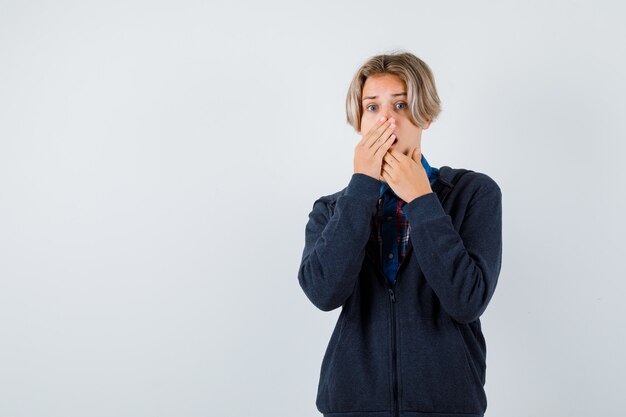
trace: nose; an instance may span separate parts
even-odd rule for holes
[[[395,119],[393,109],[390,105],[386,105],[382,107],[381,112],[381,116],[383,116],[387,119],[394,118],[395,121]]]

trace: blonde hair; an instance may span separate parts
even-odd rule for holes
[[[349,87],[346,100],[347,121],[358,133],[361,128],[361,120],[363,112],[362,103],[362,90],[367,78],[374,75],[391,74],[396,76],[406,83],[408,107],[411,121],[416,125],[422,127],[429,121],[434,121],[442,110],[432,71],[426,63],[411,53],[402,51],[374,56],[365,62],[357,71]]]

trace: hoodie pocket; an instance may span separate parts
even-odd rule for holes
[[[360,412],[390,409],[391,398],[390,377],[390,326],[388,322],[382,321],[367,323],[353,322],[346,319],[341,327],[340,336],[331,338],[322,363],[316,403],[318,410],[323,413]]]
[[[483,388],[474,377],[469,366],[462,337],[453,321],[418,318],[400,321],[400,361],[399,366],[402,379],[401,384],[401,406],[403,410],[412,411],[452,413],[468,413],[483,414],[486,409],[486,401]]]

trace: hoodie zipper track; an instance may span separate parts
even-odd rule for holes
[[[397,351],[396,320],[396,304],[398,299],[397,296],[397,283],[400,276],[400,272],[407,265],[410,252],[404,258],[402,263],[400,264],[396,273],[396,279],[393,284],[389,283],[383,272],[383,276],[388,284],[388,291],[390,296],[392,313],[392,372],[394,387],[394,393],[393,397],[394,407],[394,417],[399,417],[399,397],[397,375]]]
[[[386,283],[390,301],[391,315],[392,321],[391,325],[392,333],[392,366],[393,394],[392,398],[393,414],[394,417],[399,417],[399,407],[397,369],[397,348],[396,325],[396,314],[397,292],[397,284],[400,272],[407,263],[407,256],[400,265],[396,274],[396,279],[393,284],[390,283],[380,265],[372,261],[375,266],[375,269]]]
[[[398,268],[396,275],[396,279],[393,284],[389,282],[380,264],[371,259],[368,251],[366,258],[369,258],[376,271],[386,284],[390,300],[390,304],[392,320],[392,368],[393,392],[392,401],[394,417],[399,417],[399,408],[397,370],[397,357],[396,316],[397,290],[397,284],[401,271],[406,265],[411,251],[409,251]]]
[[[392,324],[391,323],[392,331],[392,363],[393,395],[393,399],[394,417],[399,417],[398,385],[397,376],[397,363],[396,330],[396,307],[395,309],[396,301],[396,296],[394,291],[395,283],[398,281],[395,281],[393,285],[389,284],[388,290],[390,297],[391,302]]]

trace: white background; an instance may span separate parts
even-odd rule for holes
[[[368,57],[402,48],[427,61],[434,73],[444,110],[422,137],[422,150],[431,165],[467,168],[490,175],[503,191],[503,263],[497,290],[481,321],[487,344],[487,416],[618,416],[623,414],[624,358],[626,195],[624,170],[626,95],[626,35],[623,2],[578,1],[456,2],[303,2],[111,1],[0,1],[0,417],[317,416],[315,397],[322,357],[340,309],[325,313],[313,307],[299,287],[297,273],[304,244],[304,228],[315,198],[345,188],[353,171],[353,149],[360,138],[345,121],[345,96],[354,72]]]

